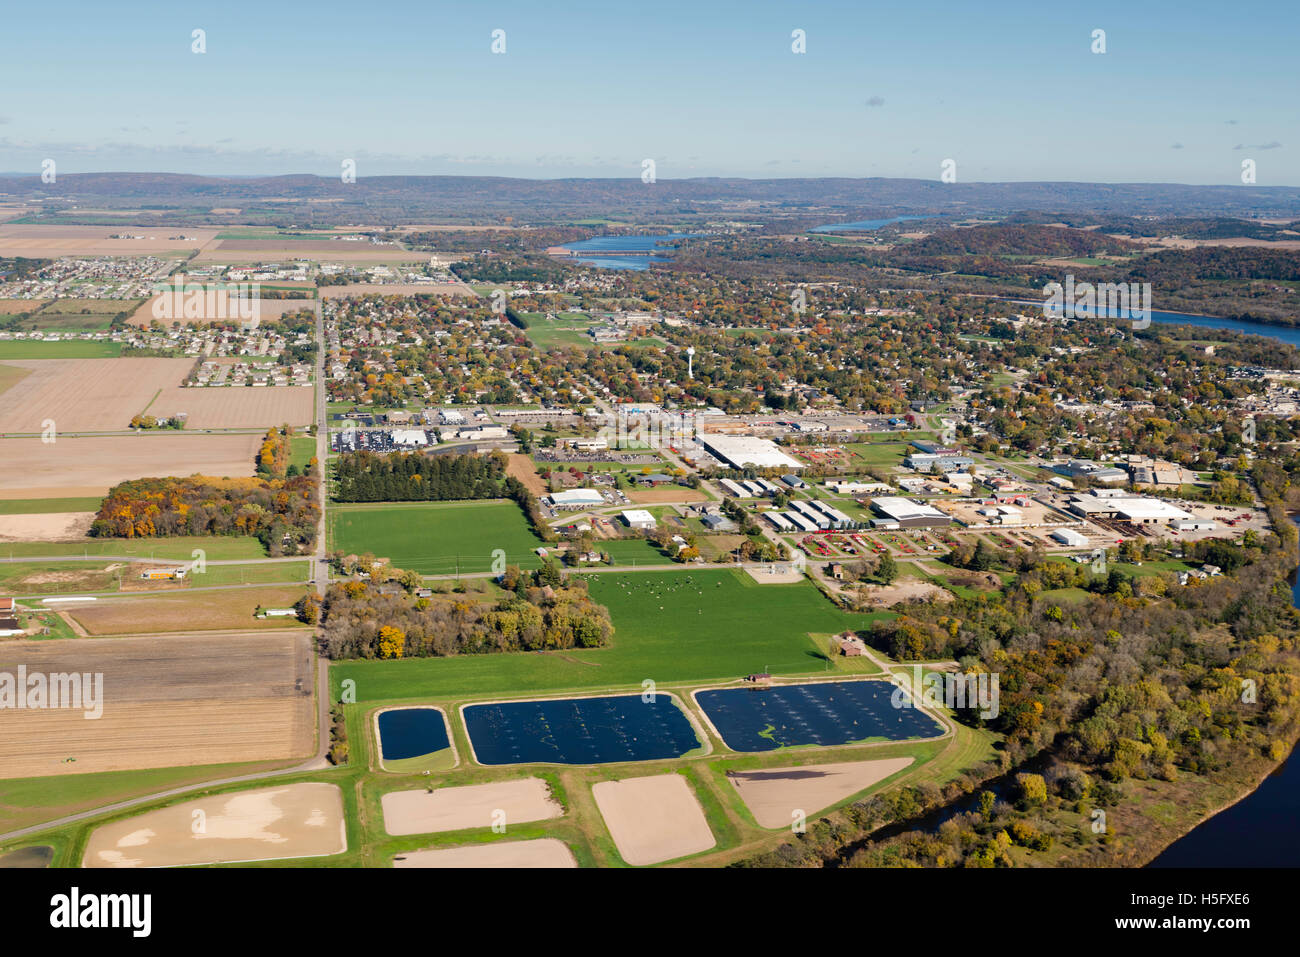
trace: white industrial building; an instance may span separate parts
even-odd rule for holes
[[[811,532],[819,531],[819,526],[807,517],[796,511],[791,510],[783,513],[784,517],[792,524],[802,531]]]
[[[928,504],[920,503],[899,496],[887,496],[871,500],[871,506],[883,517],[873,520],[873,524],[883,528],[934,527],[947,527],[952,521],[950,516]]]
[[[735,468],[778,468],[792,471],[805,468],[804,464],[785,453],[771,440],[750,436],[735,436],[710,433],[702,433],[698,439],[713,456]]]
[[[1088,544],[1088,538],[1081,533],[1073,529],[1065,528],[1054,529],[1049,536],[1056,541],[1069,547],[1086,547]]]
[[[654,517],[649,511],[641,509],[622,510],[621,516],[623,520],[630,528],[645,530],[656,528],[657,523]]]
[[[428,436],[424,430],[414,429],[405,430],[398,429],[391,431],[390,435],[393,443],[396,447],[412,448],[429,445]]]
[[[751,498],[752,496],[750,492],[734,480],[724,478],[719,480],[718,484],[733,496],[737,498]]]
[[[765,512],[763,517],[779,531],[786,532],[795,530],[794,524],[781,513],[777,512]]]
[[[580,488],[555,492],[551,493],[547,500],[552,507],[561,510],[573,510],[599,506],[605,504],[604,498],[599,491],[592,489],[584,489]]]

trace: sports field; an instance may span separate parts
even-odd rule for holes
[[[862,629],[882,614],[856,615],[837,610],[810,582],[762,586],[735,570],[690,570],[668,573],[601,573],[586,576],[592,598],[608,607],[616,630],[610,648],[548,654],[493,654],[386,662],[360,661],[336,662],[330,672],[336,688],[343,678],[353,678],[362,701],[416,698],[435,699],[554,690],[639,686],[648,678],[660,683],[735,679],[750,673],[800,674],[825,672],[827,665],[820,647],[809,635],[834,633],[849,628]]]
[[[541,564],[535,549],[543,545],[530,529],[520,509],[513,501],[491,501],[474,502],[371,504],[330,507],[330,548],[353,554],[371,554],[389,559],[393,566],[431,576],[492,571],[494,550],[504,550],[506,563],[534,569]]]

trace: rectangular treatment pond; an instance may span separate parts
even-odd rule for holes
[[[782,685],[767,687],[715,689],[694,692],[695,699],[727,746],[739,752],[762,752],[803,745],[831,746],[873,740],[897,741],[940,736],[945,730],[934,718],[918,708],[900,691],[896,700],[894,685],[882,680],[861,680]],[[898,707],[896,701],[907,703]]]
[[[701,746],[700,737],[672,694],[659,693],[651,696],[628,695],[505,702],[463,706],[463,716],[475,758],[484,765],[547,763],[581,765],[677,758]]]
[[[375,721],[381,765],[385,770],[405,773],[429,770],[443,770],[456,766],[455,748],[451,743],[445,717],[441,709],[429,706],[384,709],[376,714]]]

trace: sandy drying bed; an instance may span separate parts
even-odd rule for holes
[[[563,815],[563,808],[551,798],[548,785],[541,778],[529,778],[478,785],[437,789],[432,793],[422,790],[391,792],[383,796],[382,804],[386,829],[392,836],[490,827],[498,821],[507,825],[554,818]]]
[[[110,487],[123,481],[145,477],[186,476],[197,473],[218,477],[246,477],[254,475],[254,458],[261,438],[255,434],[212,435],[161,433],[95,437],[58,437],[54,443],[43,443],[39,437],[0,439],[0,456],[5,464],[0,470],[0,498],[9,499],[104,495]]]
[[[88,532],[95,513],[91,512],[67,512],[59,513],[0,515],[0,541],[56,541],[84,537]]]
[[[776,562],[762,565],[746,566],[745,570],[750,577],[761,584],[797,583],[803,580],[805,574],[790,562]]]
[[[573,868],[577,866],[570,849],[558,839],[541,839],[409,852],[394,858],[394,868]]]
[[[132,417],[145,411],[159,390],[179,385],[194,363],[190,358],[98,358],[94,359],[60,359],[6,360],[4,365],[29,369],[31,373],[17,385],[0,395],[0,433],[42,433],[46,420],[53,420],[56,432],[127,430]]]
[[[774,829],[792,826],[796,810],[808,817],[875,784],[911,765],[915,759],[909,757],[814,765],[746,772],[729,773],[729,778],[761,827]]]
[[[649,865],[682,857],[712,848],[716,842],[698,801],[684,777],[669,774],[602,782],[593,785],[593,796],[620,853],[626,862],[633,865]]]
[[[102,713],[98,719],[86,720],[84,699],[82,709],[0,710],[0,769],[10,778],[301,758],[311,755],[315,738],[312,656],[308,632],[290,634],[246,633],[192,637],[98,639],[0,643],[0,671],[13,676],[24,665],[28,674],[75,673],[102,674]]]
[[[200,798],[103,826],[90,836],[83,864],[87,867],[162,867],[327,856],[347,850],[341,791],[335,784],[305,783]]]

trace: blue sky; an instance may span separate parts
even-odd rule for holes
[[[1260,185],[1300,185],[1299,4],[1293,0],[1232,4],[1217,2],[791,2],[416,2],[74,3],[9,5],[0,42],[0,170],[38,172],[43,158],[55,158],[60,173],[126,169],[240,175],[309,172],[337,176],[343,158],[356,159],[358,174],[455,174],[531,176],[638,176],[643,158],[654,158],[660,179],[694,176],[885,176],[938,178],[943,159],[952,158],[963,181],[1044,180],[1237,184],[1243,158],[1255,159]],[[206,30],[207,53],[191,53],[191,31]],[[1106,30],[1106,54],[1091,53],[1093,29]],[[505,30],[506,54],[491,53],[493,29]],[[794,29],[806,31],[806,54],[791,52]]]

